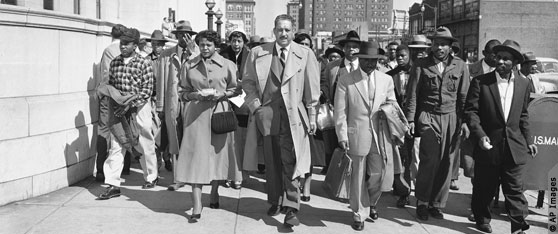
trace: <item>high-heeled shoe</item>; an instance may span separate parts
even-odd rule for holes
[[[201,219],[201,213],[199,214],[192,214],[190,218],[191,220],[196,221],[200,219]]]
[[[219,202],[215,202],[217,203],[210,203],[209,207],[213,209],[219,209],[220,205]]]

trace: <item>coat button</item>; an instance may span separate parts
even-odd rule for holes
[[[211,83],[212,83],[213,80],[211,79],[210,78],[208,82]]]

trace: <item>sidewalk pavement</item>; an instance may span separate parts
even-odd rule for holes
[[[451,191],[443,220],[431,218],[427,221],[421,221],[415,218],[415,198],[411,197],[411,205],[404,209],[395,208],[397,198],[390,193],[384,193],[378,205],[379,219],[373,222],[369,219],[365,224],[365,229],[360,232],[355,231],[351,228],[352,214],[347,204],[329,199],[321,188],[324,176],[315,173],[313,177],[311,202],[303,203],[298,216],[302,224],[291,229],[282,226],[284,215],[270,217],[266,213],[269,206],[266,202],[263,179],[251,176],[241,190],[219,187],[221,209],[212,209],[208,207],[210,186],[204,186],[202,218],[196,223],[190,223],[188,218],[191,214],[190,187],[186,186],[177,191],[167,191],[166,186],[172,183],[172,173],[161,169],[159,185],[153,189],[147,190],[141,189],[143,181],[139,164],[134,162],[131,174],[124,177],[125,181],[122,187],[122,196],[108,200],[95,200],[106,186],[94,181],[93,176],[72,186],[38,197],[10,204],[0,207],[0,234],[38,233],[42,234],[121,233],[162,233],[166,234],[183,233],[236,233],[241,234],[260,233],[302,233],[307,234],[344,233],[411,233],[415,234],[432,233],[448,234],[453,233],[482,233],[475,229],[474,223],[468,221],[471,187],[469,178],[461,177],[458,181],[460,191]],[[536,192],[529,191],[525,193],[529,203],[530,214],[528,218],[532,228],[526,233],[546,233],[548,204],[542,209],[536,209]],[[510,225],[504,210],[503,196],[501,194],[499,203],[502,208],[492,210],[495,214],[491,223],[494,233],[510,233]]]

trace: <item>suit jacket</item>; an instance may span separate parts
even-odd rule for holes
[[[472,134],[473,140],[475,146],[474,155],[476,163],[495,164],[499,164],[500,156],[496,147],[487,151],[483,150],[478,146],[478,142],[481,137],[488,136],[493,147],[506,140],[509,146],[513,159],[516,164],[525,164],[531,158],[528,152],[528,142],[530,135],[528,121],[528,113],[527,109],[530,95],[529,88],[529,80],[515,73],[514,92],[511,107],[507,122],[505,120],[495,72],[494,71],[480,76],[473,79],[467,97],[465,113],[467,117],[467,121]]]
[[[335,61],[331,62],[326,65],[325,69],[323,69],[321,74],[320,81],[321,90],[326,98],[332,103],[334,102],[334,92],[336,88],[334,83],[338,81],[339,78],[347,74],[348,74],[344,63],[345,59],[340,59]]]
[[[374,101],[371,107],[369,101],[369,92],[367,75],[360,68],[339,79],[335,96],[334,117],[336,124],[336,131],[339,141],[347,141],[349,145],[349,154],[360,155],[367,155],[370,151],[371,147],[377,147],[380,153],[378,142],[379,116],[378,110],[383,103],[390,101],[397,102],[394,92],[394,86],[392,78],[384,73],[377,70],[373,71],[371,75],[375,81],[375,86]],[[376,144],[372,146],[372,137],[374,137]]]
[[[159,57],[160,58],[152,63],[155,71],[154,75],[156,78],[156,86],[155,88],[157,97],[156,106],[156,111],[165,113],[165,122],[167,129],[169,144],[169,152],[172,154],[178,154],[180,145],[177,129],[177,119],[180,115],[181,111],[185,108],[184,102],[179,102],[178,92],[181,67],[182,67],[180,54],[177,54],[177,49],[178,45],[177,45],[163,51]],[[199,53],[199,49],[197,46],[190,56],[190,58],[196,57]]]
[[[273,72],[276,76],[281,78],[281,92],[289,120],[296,158],[296,164],[293,179],[310,171],[310,150],[308,136],[306,129],[310,122],[315,123],[316,113],[316,108],[320,94],[319,77],[320,72],[318,62],[313,52],[309,49],[292,42],[283,73],[281,77],[281,71],[278,71],[271,66],[275,43],[268,43],[254,48],[250,52],[244,68],[242,87],[246,94],[245,101],[250,110],[251,116],[248,125],[245,153],[245,157],[249,157],[254,161],[253,157],[257,157],[257,149],[256,144],[258,135],[253,115],[254,111],[262,105],[262,94],[268,81],[269,73]]]
[[[483,71],[482,63],[484,59],[482,59],[474,63],[468,65],[468,67],[471,78],[472,79],[480,75],[484,74],[484,69]]]

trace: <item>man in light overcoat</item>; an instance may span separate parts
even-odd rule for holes
[[[299,178],[310,171],[310,150],[308,134],[314,134],[315,128],[316,109],[320,93],[319,80],[319,65],[312,50],[292,42],[294,35],[293,27],[294,19],[288,15],[278,15],[275,20],[274,34],[277,40],[273,43],[269,43],[253,48],[249,55],[244,70],[242,86],[246,94],[245,101],[250,110],[251,116],[248,124],[245,157],[253,157],[257,154],[254,146],[258,135],[263,136],[263,147],[266,169],[266,191],[268,195],[268,202],[272,205],[267,214],[273,216],[279,214],[281,206],[285,207],[286,214],[284,222],[285,226],[290,227],[298,225],[299,221],[296,215],[300,207]]]

